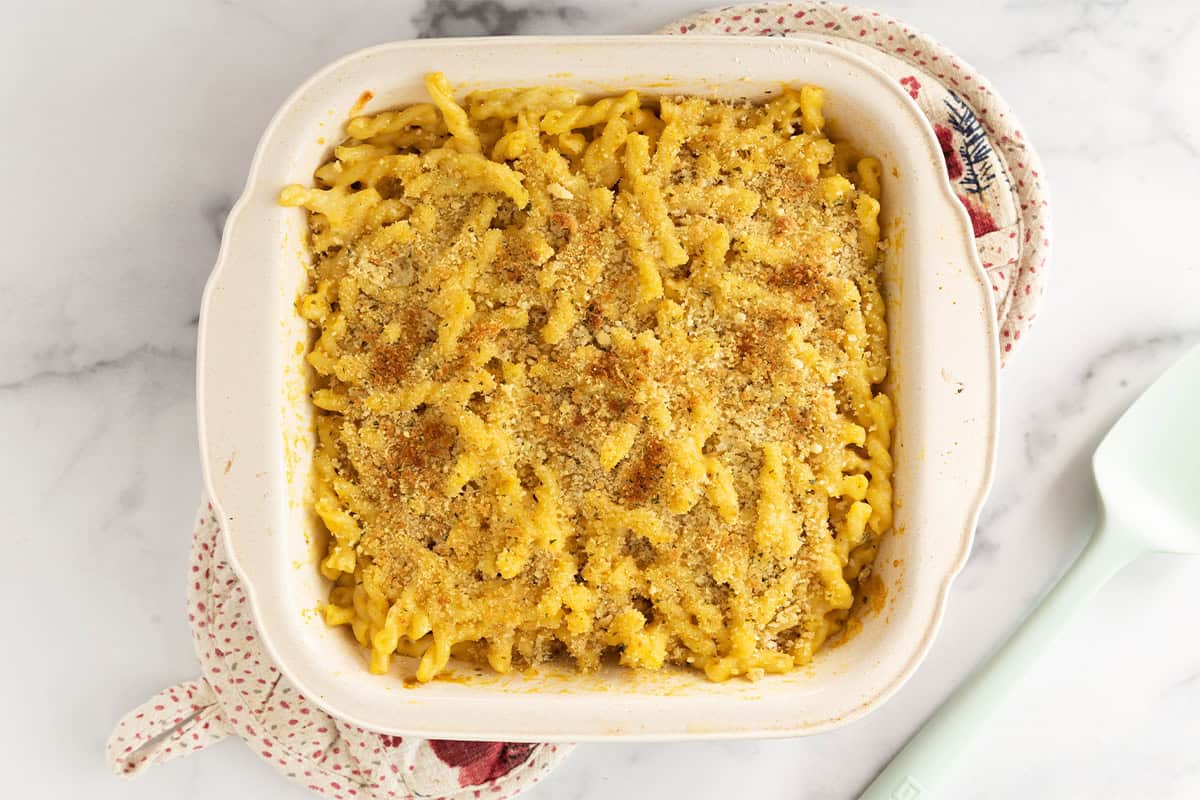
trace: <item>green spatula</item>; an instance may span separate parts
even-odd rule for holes
[[[1017,681],[1026,667],[1077,608],[1094,594],[1115,572],[1140,554],[1151,551],[1200,554],[1200,346],[1171,368],[1134,403],[1107,435],[1093,456],[1093,468],[1101,499],[1101,516],[1097,530],[1073,566],[987,664],[976,671],[932,717],[864,792],[859,800],[931,800],[942,769]]]

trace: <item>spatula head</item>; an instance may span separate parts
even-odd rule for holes
[[[1196,347],[1164,374],[1123,415],[1102,442],[1094,455],[1093,464],[1105,509],[1112,522],[1139,537],[1152,549],[1180,553],[1200,553],[1200,347]]]

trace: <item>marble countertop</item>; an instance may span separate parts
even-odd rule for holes
[[[199,295],[215,256],[223,219],[240,188],[257,138],[276,106],[301,79],[335,57],[372,43],[429,35],[647,32],[694,8],[691,1],[417,0],[282,3],[276,0],[140,2],[122,4],[21,3],[6,11],[0,109],[5,121],[2,210],[9,230],[0,267],[0,420],[10,575],[0,586],[9,631],[0,676],[7,719],[0,736],[8,794],[14,797],[158,798],[307,797],[235,741],[157,768],[133,783],[109,776],[102,745],[118,716],[153,693],[198,671],[183,613],[183,575],[200,483],[193,406],[193,362]],[[1055,250],[1051,285],[1035,329],[1003,376],[1001,466],[971,561],[953,591],[946,622],[926,663],[896,698],[865,720],[826,735],[794,741],[585,746],[528,797],[540,800],[623,798],[851,798],[1014,623],[1077,551],[1096,513],[1087,460],[1103,432],[1140,389],[1200,336],[1200,257],[1195,246],[1195,182],[1200,173],[1200,9],[1186,2],[1007,3],[968,13],[962,3],[911,1],[882,7],[949,44],[1007,96],[1043,156],[1054,196]],[[1145,557],[1119,574],[1061,636],[961,756],[944,798],[1196,798],[1200,788],[1200,559]]]

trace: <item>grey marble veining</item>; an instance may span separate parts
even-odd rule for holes
[[[25,3],[6,10],[0,113],[5,117],[0,202],[8,233],[0,260],[0,421],[11,574],[0,586],[10,628],[0,674],[9,721],[0,732],[13,797],[161,798],[306,797],[236,742],[166,765],[127,785],[107,775],[102,744],[117,716],[165,685],[194,676],[196,667],[183,614],[183,578],[199,482],[193,406],[194,348],[199,297],[260,131],[292,86],[335,56],[379,42],[421,36],[648,32],[693,9],[692,3],[638,1],[358,0],[348,3],[131,0],[123,4]],[[882,8],[953,46],[1009,99],[1043,156],[1053,193],[1055,254],[1050,286],[1034,330],[1004,375],[998,473],[970,562],[955,587],[943,629],[926,663],[898,696],[866,720],[823,736],[787,741],[583,747],[529,797],[541,800],[674,798],[849,799],[1016,622],[1080,546],[1096,511],[1088,466],[1092,447],[1138,392],[1200,336],[1200,257],[1192,244],[1195,178],[1200,172],[1200,8],[1189,2],[1019,2],[974,6],[935,0],[902,0]],[[1200,562],[1151,556],[1120,573],[1031,670],[1025,682],[961,757],[944,798],[1181,799],[1200,797],[1200,750],[1195,745],[1200,708]]]
[[[461,0],[427,0],[420,4],[420,9],[412,18],[417,38],[460,36],[487,36],[538,33],[568,33],[578,30],[588,22],[589,14],[579,6],[551,3],[537,3],[520,6],[508,5],[492,0],[469,2]]]

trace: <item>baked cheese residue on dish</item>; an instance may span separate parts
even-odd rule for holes
[[[891,519],[891,402],[881,386],[888,371],[888,334],[880,289],[879,162],[825,138],[819,87],[786,88],[764,104],[625,94],[590,100],[565,87],[476,91],[459,104],[444,75],[431,73],[425,83],[433,101],[355,119],[311,186],[287,186],[279,201],[309,210],[312,285],[297,309],[319,332],[306,357],[317,374],[314,508],[332,535],[321,570],[334,584],[323,614],[330,625],[347,625],[370,654],[371,671],[387,672],[393,653],[419,657],[416,678],[428,682],[456,655],[505,672],[563,656],[592,671],[608,657],[635,668],[694,667],[714,680],[782,672],[804,664],[844,623]]]

